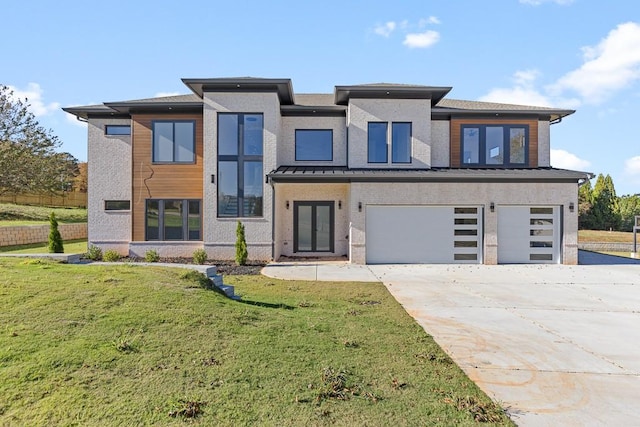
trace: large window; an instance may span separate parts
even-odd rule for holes
[[[148,199],[146,202],[146,219],[145,223],[146,231],[146,240],[150,241],[155,240],[167,241],[168,240],[202,240],[201,235],[201,200],[170,200]]]
[[[333,130],[306,130],[299,129],[295,131],[295,161],[331,161],[333,156]]]
[[[152,121],[153,141],[152,159],[154,163],[193,163],[195,160],[195,121]]]
[[[389,156],[388,131],[389,127],[387,122],[368,122],[368,163],[387,163]],[[408,122],[393,122],[391,125],[391,163],[411,163],[411,155],[412,149],[411,145],[412,133],[412,125]]]
[[[259,217],[263,215],[263,114],[242,114],[218,113],[218,217]]]
[[[528,160],[529,134],[529,127],[525,125],[463,125],[461,135],[461,165],[466,166],[525,166]]]

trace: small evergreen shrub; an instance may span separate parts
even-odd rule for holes
[[[245,229],[243,224],[239,220],[237,224],[236,234],[237,238],[235,246],[236,251],[235,256],[235,260],[237,265],[245,265],[247,260],[248,255],[246,242],[245,235]]]
[[[158,252],[154,249],[150,249],[145,252],[145,262],[154,263],[159,261],[160,260],[160,256]]]
[[[86,254],[86,258],[87,258],[93,261],[98,261],[102,260],[103,256],[103,253],[101,248],[97,246],[93,245],[90,245]]]
[[[105,251],[103,255],[103,260],[107,262],[116,262],[120,260],[120,254],[116,251],[111,249],[106,251]]]
[[[198,249],[194,251],[193,256],[193,262],[200,265],[205,264],[207,260],[207,254],[205,250],[203,249]]]
[[[58,229],[58,223],[55,216],[55,212],[51,212],[50,217],[49,215],[50,230],[48,238],[48,249],[49,253],[64,253],[63,241],[60,233]]]

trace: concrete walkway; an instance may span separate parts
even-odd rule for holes
[[[334,265],[313,263],[266,266],[264,275],[289,279],[322,280],[380,280],[407,311],[487,394],[502,404],[516,423],[522,426],[558,426],[639,425],[640,403],[640,263],[615,264],[620,259],[581,253],[581,261],[592,264],[578,266],[538,265],[485,266],[481,265],[395,265],[353,266],[343,263]]]

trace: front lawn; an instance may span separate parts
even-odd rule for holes
[[[592,242],[597,243],[633,243],[633,232],[606,231],[598,230],[578,230],[578,239],[579,243],[588,243]]]
[[[243,295],[243,301],[233,301],[197,285],[197,279],[183,270],[131,265],[97,266],[63,265],[46,260],[0,259],[0,425],[185,425],[186,419],[195,425],[476,425],[477,420],[490,419],[501,425],[512,425],[506,416],[478,389],[390,295],[382,284],[281,281],[260,276],[229,276],[224,279]]]

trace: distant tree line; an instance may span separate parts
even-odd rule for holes
[[[608,175],[604,176],[600,173],[593,188],[589,180],[579,188],[579,203],[578,207],[579,217],[579,229],[626,231],[632,231],[634,223],[634,217],[640,214],[640,194],[631,195],[617,196],[612,178]]]
[[[0,195],[33,193],[40,194],[56,194],[73,190],[86,190],[86,164],[79,163],[72,154],[55,151],[62,145],[57,136],[40,125],[33,114],[28,109],[29,105],[27,100],[16,99],[11,89],[7,86],[0,84]]]

